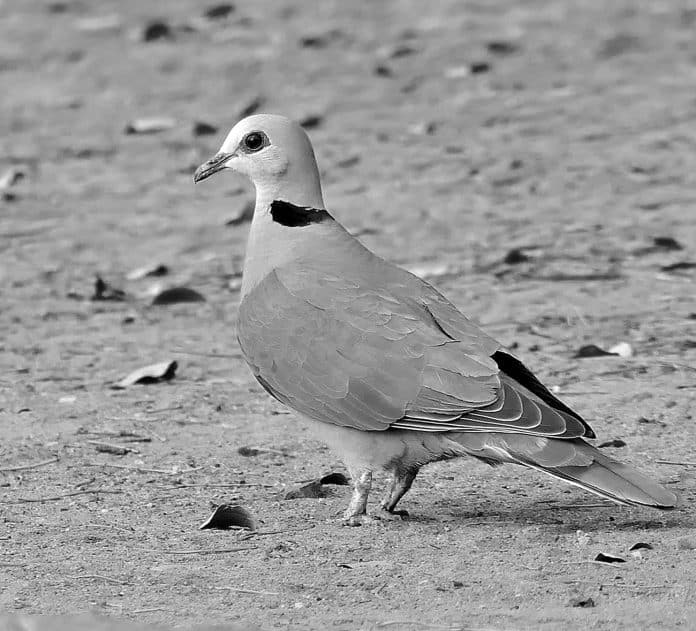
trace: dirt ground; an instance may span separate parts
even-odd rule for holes
[[[679,1],[591,3],[579,0],[440,2],[239,2],[229,17],[203,18],[204,4],[191,1],[6,0],[0,3],[0,175],[13,166],[25,172],[0,203],[0,610],[19,615],[86,613],[184,629],[207,624],[239,624],[241,629],[696,629],[695,467],[696,422],[696,306],[693,268],[670,264],[696,262],[696,3]],[[347,529],[337,520],[350,494],[347,486],[328,487],[326,498],[284,500],[287,490],[342,466],[299,422],[259,389],[239,355],[234,329],[247,224],[225,226],[254,195],[249,184],[232,176],[219,176],[194,188],[191,174],[255,100],[263,110],[309,120],[330,211],[376,252],[425,276],[506,345],[594,425],[600,441],[624,440],[606,451],[648,472],[682,495],[683,506],[672,513],[615,507],[535,472],[462,460],[426,468],[403,503],[410,520]],[[198,529],[215,502],[244,505],[261,522],[258,534]],[[114,390],[110,384],[145,364],[176,359],[177,374],[171,382]],[[204,294],[207,302],[150,307],[157,289],[183,285]],[[634,357],[572,358],[581,345],[608,346],[629,342]],[[124,134],[128,122],[152,116],[175,118],[176,127],[149,134]],[[123,301],[90,301],[96,274],[128,294]],[[128,280],[129,272],[154,263],[168,266],[168,276]],[[100,452],[92,440],[127,447],[126,456]],[[622,565],[592,562],[599,551],[624,557]],[[193,135],[196,121],[219,128],[210,135]],[[167,23],[149,30],[155,41],[143,41],[144,27],[155,18]],[[521,263],[503,261],[517,247]],[[628,553],[640,541],[654,548]]]

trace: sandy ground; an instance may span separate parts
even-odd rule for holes
[[[662,270],[673,263],[696,261],[696,99],[696,4],[684,2],[483,1],[352,3],[240,2],[228,18],[202,19],[203,4],[191,1],[6,1],[0,5],[0,173],[16,166],[25,172],[0,206],[0,610],[20,614],[90,613],[177,628],[238,622],[245,629],[696,629],[696,541],[693,537],[696,469],[657,461],[695,462],[696,336],[694,269]],[[461,461],[426,468],[403,503],[412,519],[350,529],[337,522],[350,490],[332,486],[324,499],[283,500],[289,488],[343,466],[299,422],[262,392],[241,360],[234,333],[238,278],[248,226],[224,226],[254,195],[248,183],[227,175],[193,188],[191,171],[217,149],[228,128],[259,98],[263,109],[317,122],[310,131],[323,172],[328,208],[372,249],[422,274],[508,346],[592,423],[601,440],[621,439],[626,446],[606,449],[681,493],[684,507],[670,513],[599,505],[594,497],[530,471]],[[241,503],[261,521],[259,535],[198,529],[215,502]],[[166,383],[114,390],[109,385],[139,366],[168,359],[180,363],[175,379]],[[206,303],[149,307],[154,291],[178,284],[200,291]],[[146,135],[123,133],[130,120],[154,116],[174,117],[177,127]],[[572,358],[585,343],[606,348],[623,341],[633,346],[634,357]],[[96,273],[128,294],[125,302],[91,301]],[[153,263],[169,266],[169,276],[128,281],[128,272]],[[145,42],[142,29],[154,18],[167,21],[167,37]],[[100,452],[93,440],[132,448],[123,456]],[[512,248],[522,248],[529,260],[512,265],[502,262]],[[624,564],[592,563],[599,551],[621,555]],[[194,136],[197,120],[216,126],[216,134]],[[635,556],[628,550],[639,541],[654,546]],[[260,449],[254,456],[240,455],[246,445]],[[106,25],[82,21],[107,16]]]

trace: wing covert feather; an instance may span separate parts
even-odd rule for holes
[[[461,314],[432,287],[400,269],[389,267],[388,273],[373,274],[371,283],[340,275],[337,271],[313,269],[305,265],[292,265],[273,271],[243,300],[239,311],[238,338],[245,358],[262,386],[279,400],[312,419],[364,430],[408,429],[431,432],[449,431],[515,433],[568,438],[585,434],[581,422],[518,390],[510,379],[502,379],[497,364],[491,357],[501,346]],[[395,269],[404,275],[395,279]]]

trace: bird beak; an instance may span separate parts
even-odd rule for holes
[[[194,183],[197,183],[224,169],[227,161],[231,158],[233,154],[220,152],[204,163],[197,168],[194,174]]]

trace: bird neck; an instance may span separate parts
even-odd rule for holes
[[[333,219],[323,208],[323,200],[318,208],[298,205],[283,199],[268,200],[258,196],[248,238],[245,259],[241,291],[242,300],[250,292],[272,271],[296,262],[329,243],[334,242],[338,245],[349,236],[340,224]]]

